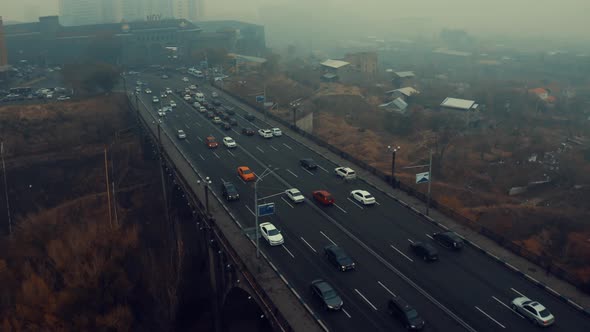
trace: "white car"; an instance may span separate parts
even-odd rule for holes
[[[189,88],[191,90],[196,90],[197,89],[196,85],[190,85]]]
[[[136,87],[135,91],[137,92],[141,92],[141,87],[137,86],[139,87]]]
[[[337,176],[344,179],[349,180],[355,179],[356,178],[356,174],[354,170],[348,167],[338,167],[334,169]]]
[[[189,80],[187,77],[183,77],[182,80],[184,82],[188,82]]]
[[[271,130],[273,135],[276,136],[282,136],[282,131],[278,128],[272,128]]]
[[[186,95],[183,97],[185,101],[190,101],[192,99],[190,95],[186,94],[188,95]]]
[[[161,98],[167,98],[167,94],[166,93],[162,93],[160,97]]]
[[[306,199],[305,198],[299,190],[295,188],[290,188],[285,191],[285,193],[290,200],[295,203],[299,203],[304,201]]]
[[[237,144],[233,138],[229,137],[224,137],[223,140],[223,144],[228,148],[236,148],[237,146]]]
[[[161,111],[166,112],[170,112],[172,111],[172,107],[168,106],[163,106],[165,107],[162,107]]]
[[[207,112],[206,108],[204,106],[200,106],[199,108],[199,112],[203,113]]]
[[[211,94],[212,98],[217,98],[218,97],[218,93],[216,92],[212,92]]]
[[[158,97],[154,96],[152,99],[153,104],[154,103],[158,103],[160,101]]]
[[[63,101],[70,100],[71,98],[67,96],[60,96],[56,99],[59,101]]]
[[[174,102],[176,101],[170,101],[170,107],[174,108],[175,107],[178,105]]]
[[[219,124],[222,122],[222,121],[220,117],[216,116],[215,116],[212,121],[214,122],[212,123]]]
[[[375,197],[371,195],[368,191],[362,190],[355,190],[351,191],[350,196],[357,201],[364,205],[371,205],[376,203]]]
[[[261,137],[266,138],[272,138],[273,136],[273,134],[271,130],[267,129],[259,129],[258,132]]]
[[[197,109],[199,109],[200,105],[201,107],[200,103],[195,101],[193,104],[193,107]]]
[[[147,94],[151,94],[152,93],[151,89],[145,89],[145,93]]]
[[[267,240],[270,245],[273,246],[281,245],[284,243],[284,239],[281,233],[280,232],[272,223],[268,222],[264,222],[259,225],[261,233],[263,238]]]
[[[160,117],[164,117],[166,114],[167,113],[163,110],[158,110],[158,114]]]
[[[172,94],[173,93],[171,89],[170,88],[166,88],[165,90],[167,94]]]
[[[182,130],[178,130],[178,133],[177,134],[179,139],[185,139],[186,137],[186,135],[184,131]]]
[[[532,300],[526,297],[522,296],[523,297],[518,297],[512,300],[512,309],[517,312],[523,315],[528,319],[532,321],[535,325],[542,326],[548,326],[554,323],[555,318],[549,311],[549,310],[538,302]]]

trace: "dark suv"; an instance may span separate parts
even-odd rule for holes
[[[434,261],[438,260],[438,253],[435,247],[431,244],[417,241],[410,244],[412,251],[417,255],[421,257],[426,261]]]
[[[433,234],[433,238],[442,245],[448,248],[450,248],[456,250],[460,250],[463,248],[464,244],[463,239],[456,234],[456,233],[449,231],[444,231],[446,232],[435,233]]]
[[[227,201],[238,200],[239,198],[239,194],[235,186],[230,182],[223,182],[222,185],[222,193],[224,197]]]
[[[318,166],[316,162],[312,159],[311,158],[307,158],[305,159],[301,159],[300,161],[300,165],[305,168],[309,170],[313,170],[318,168]]]
[[[420,330],[425,326],[425,321],[420,317],[417,311],[404,300],[401,297],[397,296],[388,301],[388,311],[390,315],[401,321],[408,330]]]
[[[324,248],[324,253],[326,258],[334,265],[343,272],[348,270],[355,269],[356,266],[354,261],[350,257],[342,248],[335,245],[329,245]]]

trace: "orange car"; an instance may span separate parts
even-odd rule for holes
[[[254,173],[246,166],[241,166],[237,168],[237,170],[238,174],[243,181],[254,181],[256,177]]]
[[[208,148],[216,148],[218,147],[218,143],[215,138],[216,137],[211,136],[207,136],[205,142]]]

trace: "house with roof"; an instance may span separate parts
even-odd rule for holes
[[[528,92],[548,104],[554,104],[556,101],[556,97],[551,95],[551,90],[544,88],[536,88],[532,89],[529,89]]]
[[[321,68],[322,72],[322,80],[331,82],[340,80],[344,76],[351,70],[351,66],[349,62],[344,61],[340,60],[329,59],[320,63]]]
[[[406,112],[408,107],[408,104],[400,97],[398,97],[391,101],[383,104],[379,105],[379,108],[388,111],[402,113],[402,114]]]
[[[479,105],[475,101],[471,100],[447,97],[443,101],[440,105],[441,109],[454,110],[467,111],[465,112],[472,111],[478,111]]]
[[[409,86],[414,85],[416,76],[414,72],[412,71],[393,71],[393,70],[389,72],[392,74],[392,83],[394,87],[398,87]]]
[[[403,87],[405,88],[401,88],[392,90],[386,92],[386,95],[393,99],[400,98],[401,98],[405,101],[407,101],[411,96],[416,95],[420,93],[421,92],[412,87]]]

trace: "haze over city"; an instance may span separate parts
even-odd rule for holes
[[[408,35],[413,36],[419,33],[429,37],[443,28],[463,29],[470,33],[480,36],[490,36],[505,35],[512,37],[531,37],[541,39],[555,39],[569,41],[587,41],[589,37],[587,32],[590,27],[587,16],[590,11],[590,1],[580,0],[564,0],[560,1],[540,0],[497,0],[493,1],[453,0],[440,1],[436,0],[408,1],[384,0],[370,0],[364,1],[346,0],[204,0],[201,19],[233,19],[259,23],[285,21],[291,26],[313,29],[317,35],[340,36],[366,34],[379,34],[382,38],[391,35]],[[0,10],[5,20],[23,21],[31,20],[37,13],[41,16],[59,14],[59,0],[23,0],[19,1],[1,1]]]

